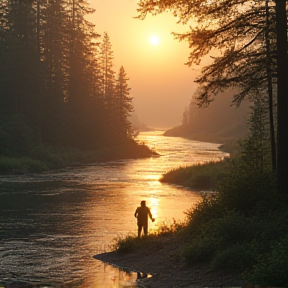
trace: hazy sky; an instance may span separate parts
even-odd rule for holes
[[[133,19],[137,14],[137,0],[90,0],[91,7],[96,9],[95,13],[89,17],[89,21],[93,22],[96,26],[96,31],[102,35],[106,31],[109,35],[114,53],[114,69],[117,74],[121,65],[123,65],[130,79],[129,84],[131,88],[131,95],[134,99],[135,110],[139,120],[149,126],[157,128],[170,128],[181,124],[182,114],[196,88],[194,81],[196,75],[199,74],[199,70],[190,68],[183,64],[187,61],[189,54],[188,44],[183,42],[180,43],[171,36],[171,31],[178,32],[184,31],[184,27],[180,24],[176,24],[176,20],[173,16],[169,14],[154,16],[149,16],[144,20]],[[161,41],[159,45],[154,46],[150,43],[149,39],[153,34],[158,35]]]

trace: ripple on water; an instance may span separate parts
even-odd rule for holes
[[[158,181],[162,174],[173,168],[221,158],[226,154],[217,149],[218,145],[187,140],[182,138],[163,137],[160,133],[149,132],[140,134],[139,141],[144,141],[163,156],[146,159],[113,161],[84,167],[77,167],[38,175],[0,176],[0,192],[1,198],[0,209],[0,280],[17,279],[48,287],[97,287],[106,288],[111,287],[136,286],[137,274],[127,272],[93,259],[93,255],[111,250],[111,246],[114,238],[136,232],[136,221],[134,217],[134,211],[142,199],[146,199],[147,203],[156,219],[155,223],[150,223],[150,229],[156,230],[163,223],[171,223],[175,219],[183,220],[185,216],[184,212],[200,200],[199,194],[174,185],[163,184]]]

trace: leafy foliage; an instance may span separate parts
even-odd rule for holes
[[[182,256],[188,263],[194,264],[201,262],[209,263],[212,269],[231,270],[243,273],[243,278],[248,282],[255,284],[276,286],[287,286],[287,238],[288,232],[287,195],[283,194],[278,190],[275,172],[271,163],[270,144],[267,132],[267,110],[262,106],[266,101],[260,102],[255,101],[249,123],[250,132],[246,139],[240,144],[241,149],[240,153],[232,158],[227,164],[225,175],[219,182],[215,193],[205,193],[202,202],[187,211],[188,225],[184,230],[188,244],[183,245]],[[167,173],[172,183],[181,183],[187,186],[187,179],[200,167],[187,167]],[[213,176],[215,171],[211,168],[211,163],[207,163],[207,167],[201,166],[201,174]],[[213,168],[219,168],[225,163],[218,163],[219,167],[213,164]]]

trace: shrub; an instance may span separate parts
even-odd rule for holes
[[[192,264],[202,262],[206,262],[212,259],[215,252],[216,252],[218,245],[217,239],[214,238],[206,235],[202,235],[196,237],[191,240],[189,244],[185,246],[182,252],[182,256],[188,263]]]
[[[213,219],[208,223],[209,227],[209,233],[213,234],[219,239],[221,239],[222,246],[225,248],[228,245],[234,245],[237,243],[241,243],[255,239],[255,234],[257,234],[257,230],[255,229],[256,223],[250,218],[248,218],[238,212],[232,211],[228,211],[224,216],[218,219]]]
[[[235,270],[242,271],[248,267],[252,267],[250,266],[255,263],[253,252],[252,254],[250,245],[241,243],[237,243],[237,244],[225,247],[224,247],[216,252],[213,258],[212,263],[213,268],[216,269]]]
[[[26,172],[33,172],[35,173],[44,171],[48,169],[46,165],[46,164],[41,161],[30,159],[25,157],[21,158],[17,158],[1,157],[0,160],[0,172],[3,173],[8,173],[15,172],[13,173]]]
[[[256,171],[249,173],[252,171],[247,171],[235,168],[233,172],[219,188],[219,201],[223,207],[224,207],[228,210],[233,210],[240,211],[245,214],[254,215],[260,211],[264,212],[266,208],[270,210],[276,207],[279,202],[277,192],[277,188],[274,174],[270,171],[261,171],[263,172]]]
[[[0,160],[0,172],[3,173],[8,173],[8,172],[20,170],[21,167],[22,169],[22,165],[20,159],[11,158],[7,157],[1,157]]]
[[[158,235],[173,234],[182,232],[186,227],[187,226],[187,222],[185,221],[181,222],[177,222],[173,217],[172,220],[169,224],[165,222],[162,222],[153,232],[153,229],[150,233],[151,236],[151,234]]]
[[[225,214],[225,210],[224,208],[220,206],[217,195],[212,195],[212,198],[209,194],[204,194],[203,196],[203,200],[197,204],[196,205],[196,206],[191,208],[184,212],[187,216],[188,220],[188,225],[187,230],[192,232],[190,233],[197,233],[197,231],[203,229],[204,226],[211,220],[220,218]]]
[[[191,237],[193,237],[192,241],[185,250],[185,259],[189,262],[194,262],[198,260],[203,261],[211,260],[215,261],[214,265],[225,269],[225,262],[228,262],[229,255],[240,253],[241,249],[245,250],[247,248],[241,248],[251,241],[257,236],[257,230],[254,229],[255,223],[250,219],[245,217],[239,213],[234,211],[223,212],[215,217],[211,216],[212,214],[206,212],[208,206],[203,206],[206,208],[197,211],[197,218],[192,218],[188,226],[190,231]],[[235,263],[235,267],[239,268],[239,266],[244,267],[244,263],[247,265],[252,262],[252,255],[248,256],[243,254],[243,258],[239,258],[239,262]],[[211,212],[213,205],[208,208]],[[205,216],[204,219],[198,216]]]
[[[31,158],[41,162],[45,163],[46,166],[52,169],[54,169],[59,168],[64,166],[64,162],[62,158],[47,147],[42,146],[38,146],[34,148],[30,154],[30,156]]]
[[[259,256],[258,262],[253,268],[251,272],[244,273],[244,278],[248,281],[257,284],[265,286],[273,286],[288,287],[288,233],[286,237],[276,240],[271,247],[270,251],[266,253]]]

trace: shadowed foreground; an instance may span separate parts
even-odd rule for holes
[[[200,287],[243,286],[244,283],[238,275],[232,274],[226,271],[213,271],[205,264],[189,266],[179,257],[180,243],[185,240],[176,235],[163,236],[155,237],[152,243],[143,247],[128,253],[121,253],[116,251],[95,255],[94,258],[113,265],[125,270],[145,273],[153,275],[153,277],[139,280],[141,286],[149,288],[171,288],[182,287],[189,288]]]

